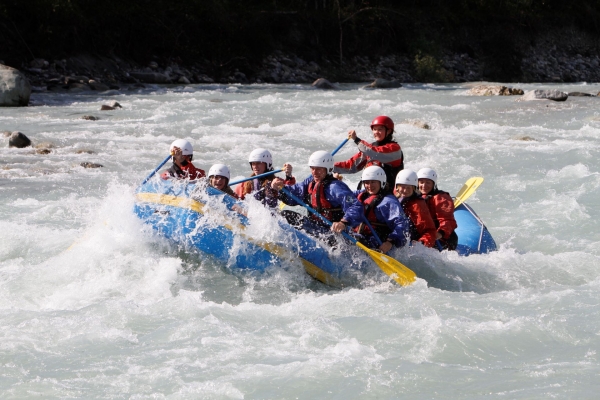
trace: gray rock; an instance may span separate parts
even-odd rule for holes
[[[36,69],[45,69],[49,67],[49,62],[43,59],[35,59],[30,62],[30,67]]]
[[[568,97],[567,93],[556,90],[546,90],[539,89],[526,92],[523,97],[519,99],[524,101],[537,100],[544,100],[544,99],[556,101],[565,101]]]
[[[50,149],[46,148],[42,148],[40,149],[36,149],[36,154],[43,154],[41,155],[50,154],[52,151]]]
[[[84,162],[80,164],[80,165],[85,168],[101,168],[104,166],[100,164],[87,162]]]
[[[110,88],[106,85],[95,80],[90,80],[89,82],[89,86],[90,86],[92,90],[102,91],[106,91]]]
[[[81,119],[95,121],[99,119],[100,118],[93,116],[89,115],[85,115],[81,117]]]
[[[587,93],[581,92],[569,92],[568,95],[570,97],[595,97],[595,95]]]
[[[334,90],[338,88],[336,86],[326,79],[324,78],[319,78],[312,83],[312,86],[318,89],[330,90]]]
[[[31,146],[31,141],[27,136],[20,132],[17,131],[13,132],[9,138],[9,147],[24,148],[30,146]]]
[[[89,83],[90,79],[88,77],[84,76],[69,76],[65,77],[65,83],[71,85],[69,84],[76,83],[80,83],[85,84]]]
[[[305,69],[306,70],[310,72],[316,73],[320,71],[320,66],[314,62],[312,60],[308,65],[304,67]]]
[[[514,88],[498,85],[479,85],[470,89],[467,93],[467,95],[478,96],[493,96],[498,95],[502,96],[513,95],[523,95],[524,93],[522,89]]]
[[[158,63],[154,61],[152,61],[149,63],[149,67],[152,69],[157,69],[158,67]]]
[[[31,93],[31,86],[24,74],[13,68],[0,64],[0,107],[28,106]]]
[[[388,80],[380,78],[378,78],[370,84],[363,87],[363,88],[368,89],[379,88],[383,88],[387,89],[392,88],[398,88],[402,87],[401,83],[395,80]]]
[[[69,86],[69,91],[79,91],[90,90],[90,88],[87,84],[81,83],[70,83]]]
[[[170,78],[167,74],[155,72],[143,72],[135,71],[130,73],[130,75],[135,78],[142,82],[147,83],[163,84],[171,82]]]
[[[100,110],[104,111],[109,110],[114,110],[118,108],[122,108],[122,107],[119,103],[115,101],[112,105],[102,105]]]
[[[178,83],[185,84],[190,84],[190,82],[188,78],[184,76],[182,76],[178,79]]]
[[[402,121],[401,124],[411,125],[421,129],[425,129],[429,131],[430,127],[426,122],[419,120],[412,119],[409,119]]]
[[[95,152],[93,150],[87,149],[79,149],[74,152],[77,154],[94,154]]]

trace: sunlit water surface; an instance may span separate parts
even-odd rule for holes
[[[14,398],[320,398],[597,398],[600,342],[600,172],[600,99],[572,97],[565,102],[517,102],[515,97],[468,97],[468,85],[415,85],[388,91],[366,91],[353,84],[332,93],[298,85],[211,86],[147,88],[113,94],[35,94],[29,108],[0,109],[0,131],[21,130],[37,144],[49,141],[55,146],[50,154],[37,154],[31,149],[9,149],[4,139],[0,150],[0,398]],[[465,258],[415,247],[395,254],[421,277],[413,286],[403,288],[384,280],[370,278],[338,291],[313,280],[295,265],[279,265],[263,275],[242,273],[154,236],[132,213],[134,189],[167,154],[170,141],[184,137],[194,144],[196,165],[207,170],[215,162],[230,164],[234,178],[249,175],[248,153],[259,146],[270,149],[278,166],[289,160],[299,179],[310,173],[305,161],[314,150],[333,150],[352,127],[364,139],[371,139],[368,122],[379,113],[393,117],[408,168],[435,167],[440,177],[440,188],[454,195],[471,176],[484,176],[485,182],[468,201],[483,219],[499,246],[499,252]],[[597,93],[600,85],[520,85],[523,89],[546,88]],[[430,124],[430,131],[399,123],[415,118]],[[348,143],[335,158],[350,158],[356,147]],[[114,111],[97,111],[116,99],[124,108]],[[254,232],[269,231],[268,222],[255,222]],[[103,168],[83,169],[81,162],[101,163]],[[357,175],[345,177],[351,186],[359,182]],[[82,115],[97,115],[98,121],[82,120]]]

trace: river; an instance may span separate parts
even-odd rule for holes
[[[0,149],[0,398],[212,399],[505,398],[511,399],[596,398],[600,385],[600,229],[594,228],[600,216],[600,99],[571,96],[566,102],[518,102],[516,97],[467,97],[468,85],[409,85],[397,90],[362,90],[358,84],[342,84],[340,91],[317,91],[306,85],[197,85],[126,90],[108,95],[93,93],[35,93],[28,108],[0,108],[0,130],[22,131],[36,143],[53,143],[51,154],[37,154],[33,149],[9,149],[4,139]],[[153,234],[132,214],[135,187],[167,155],[170,142],[184,137],[195,145],[194,165],[207,170],[216,161],[230,165],[233,179],[249,175],[248,153],[259,146],[272,150],[276,166],[291,161],[297,178],[308,176],[306,161],[314,150],[334,150],[351,128],[370,141],[370,119],[383,113],[396,121],[396,140],[403,146],[406,168],[432,167],[438,171],[440,188],[454,195],[471,176],[484,176],[485,182],[468,201],[488,227],[500,249],[495,253],[465,257],[422,249],[404,250],[399,258],[421,277],[408,288],[377,279],[341,289],[328,288],[294,268],[275,268],[262,276],[234,271],[201,254],[186,251]],[[598,93],[599,84],[522,84],[523,89],[545,88]],[[336,160],[348,159],[356,149],[349,143],[336,156]],[[430,124],[429,131],[400,122],[417,119]],[[101,105],[117,101],[124,107],[114,111],[99,111]],[[84,169],[82,162],[100,163],[102,168]],[[346,182],[355,186],[360,176],[347,175]],[[82,115],[97,115],[98,121],[82,120]]]

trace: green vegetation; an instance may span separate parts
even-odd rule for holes
[[[202,60],[216,68],[248,68],[276,49],[293,53],[310,60],[321,61],[324,57],[337,64],[356,55],[376,57],[390,53],[410,54],[420,75],[445,79],[444,70],[436,62],[436,50],[445,49],[495,60],[493,75],[506,79],[518,73],[519,64],[515,60],[523,37],[531,37],[537,32],[573,26],[596,37],[600,37],[600,0],[263,0],[3,0],[0,4],[0,59],[17,66],[34,58],[57,59],[80,53],[115,55],[143,63],[153,59],[179,59],[186,63]]]

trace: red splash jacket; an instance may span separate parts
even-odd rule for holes
[[[409,217],[410,221],[411,240],[418,240],[426,246],[429,247],[435,247],[436,235],[436,229],[435,224],[431,216],[427,205],[425,201],[414,192],[413,195],[409,197],[401,198],[400,201],[406,215]]]
[[[205,171],[201,169],[196,168],[190,161],[186,166],[180,167],[178,165],[174,164],[166,171],[161,174],[161,178],[166,180],[172,177],[180,179],[186,179],[195,180],[206,176]]]
[[[442,236],[442,240],[448,240],[453,231],[457,228],[457,223],[454,217],[454,208],[453,201],[449,193],[435,189],[427,195],[423,195],[437,230]]]
[[[374,165],[380,166],[384,169],[389,187],[393,187],[395,179],[397,173],[404,168],[403,159],[403,154],[399,144],[386,137],[382,142],[374,142],[371,144],[363,140],[357,139],[356,143],[359,150],[353,157],[346,161],[336,162],[334,165],[334,172],[339,173],[355,173],[369,166]]]

